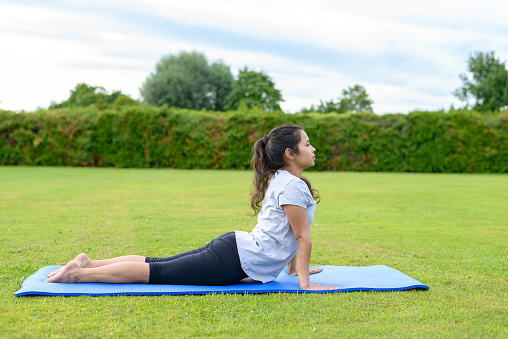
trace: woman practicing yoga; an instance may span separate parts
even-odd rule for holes
[[[46,282],[78,283],[83,282],[167,284],[186,285],[231,285],[247,277],[265,283],[276,279],[286,265],[289,273],[299,277],[300,290],[326,290],[339,289],[335,286],[324,286],[309,283],[309,274],[319,273],[322,269],[309,268],[312,247],[310,231],[319,194],[311,186],[310,182],[301,176],[304,169],[314,165],[316,149],[310,145],[309,139],[302,127],[295,125],[282,125],[271,130],[269,134],[256,141],[252,161],[254,172],[254,188],[251,199],[251,206],[257,215],[258,223],[251,233],[241,231],[229,232],[218,237],[202,248],[165,258],[159,258],[131,255],[103,260],[91,260],[84,252],[60,269],[50,273]]]

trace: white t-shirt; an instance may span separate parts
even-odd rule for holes
[[[296,205],[306,209],[310,228],[313,221],[316,204],[305,182],[299,178],[284,170],[278,170],[270,180],[265,195],[261,210],[258,215],[258,223],[251,233],[240,231],[235,232],[239,256],[242,268],[247,275],[253,279],[266,283],[275,279],[294,256],[298,248],[298,242],[295,237],[284,210],[283,205]]]

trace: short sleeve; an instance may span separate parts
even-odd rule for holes
[[[279,196],[279,206],[288,205],[296,205],[302,207],[306,209],[311,204],[313,200],[307,185],[304,181],[300,180],[292,180],[287,184],[281,192]]]

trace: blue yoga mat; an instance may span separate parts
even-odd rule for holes
[[[225,293],[273,293],[277,292],[294,293],[324,293],[366,290],[375,291],[395,291],[413,289],[429,289],[429,287],[397,270],[383,265],[359,267],[336,266],[326,265],[312,267],[322,268],[321,272],[310,276],[310,282],[330,286],[339,286],[340,290],[328,291],[303,291],[299,289],[298,277],[289,275],[285,269],[276,280],[269,283],[263,284],[247,278],[234,285],[224,286],[169,285],[127,284],[83,283],[44,283],[49,273],[63,266],[61,265],[43,267],[24,281],[20,290],[16,291],[15,296],[34,295],[61,296],[81,296],[148,295],[169,295]]]

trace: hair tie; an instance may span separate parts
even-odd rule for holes
[[[263,142],[266,146],[268,142],[268,135],[265,135],[263,139]]]

